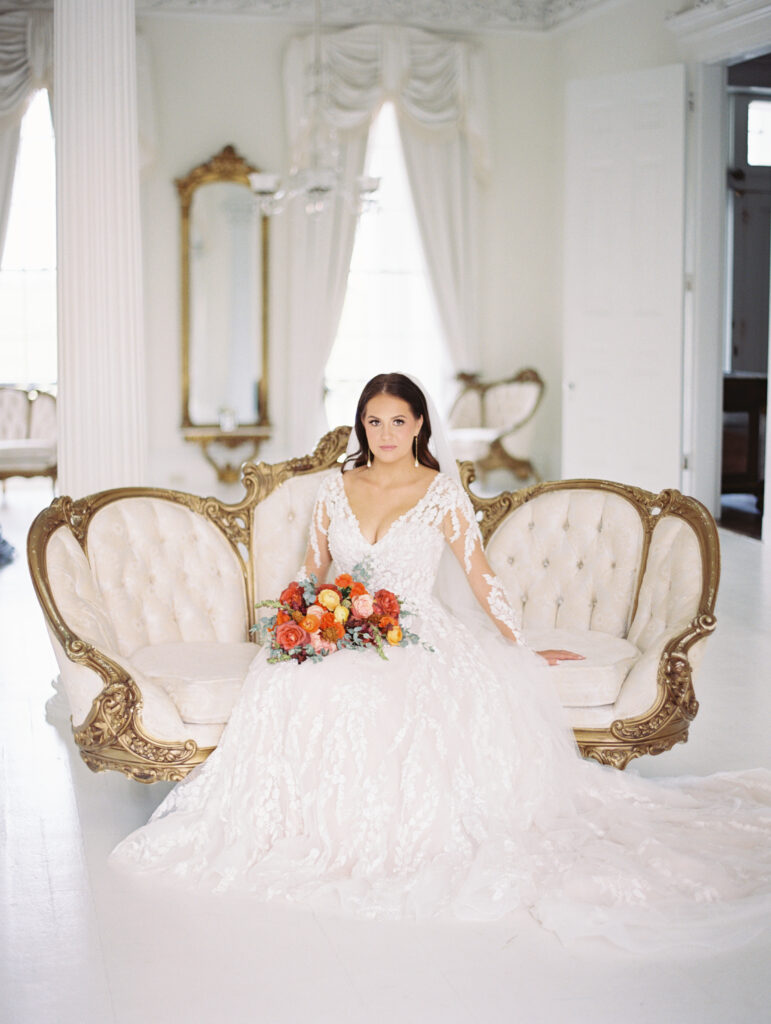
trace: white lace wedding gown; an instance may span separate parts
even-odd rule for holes
[[[495,577],[473,578],[481,541],[469,500],[454,480],[438,473],[424,497],[374,544],[364,539],[337,474],[324,480],[314,512],[313,550],[327,544],[339,573],[368,561],[373,586],[391,589],[418,612],[408,625],[427,644],[391,649],[385,662],[372,651],[339,651],[318,662],[268,664],[264,650],[258,652],[219,746],[208,760],[170,793],[150,821],[118,845],[110,860],[128,869],[169,874],[189,884],[250,891],[262,899],[278,899],[370,917],[401,918],[450,914],[476,920],[497,918],[522,907],[564,939],[598,934],[629,948],[647,949],[685,942],[722,946],[748,939],[768,921],[771,910],[771,774],[761,770],[654,782],[580,759],[541,658],[497,634],[453,619],[431,593],[447,535],[495,615],[510,624],[512,612]]]

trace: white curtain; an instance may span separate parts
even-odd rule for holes
[[[50,98],[52,86],[53,36],[53,14],[48,11],[14,12],[0,14],[0,263],[2,258],[9,213],[21,122],[32,94],[40,88],[48,89]]]
[[[49,11],[16,11],[0,14],[0,263],[6,234],[19,141],[21,121],[34,92],[41,88],[47,89],[51,102],[53,89],[53,13]],[[149,51],[145,40],[137,34],[137,77],[140,166],[143,170],[152,163],[156,150],[156,124]]]
[[[368,25],[325,35],[322,42],[326,89],[324,109],[328,124],[337,132],[342,166],[348,183],[362,171],[370,123],[385,99],[395,103],[422,238],[452,360],[459,369],[469,368],[476,338],[474,216],[477,187],[488,171],[482,73],[479,54],[471,45],[415,29],[392,26]],[[355,216],[341,201],[315,221],[300,210],[291,210],[288,273],[289,314],[287,356],[291,366],[286,376],[288,409],[303,411],[301,416],[290,414],[287,436],[291,452],[307,451],[324,429],[322,384],[325,366],[336,334],[343,303],[355,232]],[[287,128],[292,166],[305,166],[310,148],[312,125],[309,112],[313,38],[292,39],[285,61]]]

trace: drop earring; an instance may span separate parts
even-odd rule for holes
[[[418,435],[415,435],[414,440],[414,464],[415,468],[419,468],[418,451]]]
[[[367,468],[371,468],[371,451],[369,447],[368,445],[368,447],[367,461],[366,464]]]

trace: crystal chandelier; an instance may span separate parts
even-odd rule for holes
[[[314,0],[314,55],[311,67],[309,99],[309,155],[306,167],[292,167],[286,179],[282,182],[280,174],[256,172],[249,174],[250,186],[264,215],[272,215],[282,212],[290,200],[303,197],[305,212],[310,216],[317,216],[330,206],[336,197],[343,198],[356,215],[376,206],[374,195],[380,184],[380,178],[363,175],[356,177],[351,185],[345,184],[339,164],[339,147],[335,130],[326,114],[327,98],[325,85],[326,69],[322,56],[321,33],[321,0]]]

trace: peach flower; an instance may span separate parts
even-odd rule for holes
[[[352,598],[351,607],[353,615],[357,618],[365,619],[372,615],[373,611],[373,602],[371,597],[368,593],[363,593]]]
[[[319,632],[315,632],[310,635],[310,643],[315,653],[329,653],[336,650],[336,644],[324,639]]]

